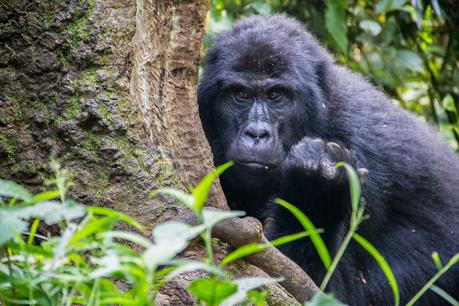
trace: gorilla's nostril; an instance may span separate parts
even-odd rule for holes
[[[250,127],[246,129],[245,134],[247,136],[251,138],[253,138],[257,140],[270,138],[269,137],[269,132],[265,129],[258,128],[254,127]]]

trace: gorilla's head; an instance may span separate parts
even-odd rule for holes
[[[319,136],[325,128],[327,108],[321,77],[331,62],[329,55],[299,23],[280,15],[245,18],[237,23],[232,30],[220,36],[205,58],[203,74],[199,85],[198,96],[200,114],[205,132],[213,151],[216,165],[231,160],[236,163],[230,173],[240,184],[255,187],[274,177],[282,162],[284,156],[291,146],[307,135]]]

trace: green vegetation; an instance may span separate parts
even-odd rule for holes
[[[198,270],[205,271],[209,277],[192,281],[189,286],[189,292],[205,305],[232,305],[243,302],[259,305],[265,305],[266,294],[253,289],[281,280],[268,278],[244,278],[232,280],[227,272],[213,260],[210,231],[214,225],[224,219],[244,215],[237,211],[220,211],[203,208],[213,180],[232,164],[226,164],[211,173],[189,194],[173,189],[164,189],[156,191],[174,195],[195,213],[198,224],[194,225],[176,221],[170,221],[157,225],[153,230],[153,241],[142,234],[116,230],[116,224],[122,221],[143,234],[144,228],[128,216],[107,208],[83,206],[65,197],[71,182],[69,173],[52,164],[57,176],[51,182],[53,190],[34,195],[21,186],[11,181],[0,180],[0,271],[0,300],[7,305],[27,304],[32,305],[152,305],[156,299],[159,289],[179,274]],[[208,257],[202,261],[176,258],[188,246],[188,242],[200,235],[206,246]],[[39,230],[41,223],[46,223],[45,236]]]
[[[417,1],[399,0],[365,1],[332,0],[318,1],[286,0],[213,0],[208,27],[208,34],[205,39],[206,48],[212,44],[213,33],[229,28],[234,21],[241,16],[256,14],[266,14],[283,12],[300,20],[336,55],[338,61],[365,76],[382,89],[398,104],[424,118],[436,127],[454,147],[458,149],[459,137],[459,57],[459,13],[459,3],[454,1],[434,0],[421,0]]]
[[[372,255],[385,274],[394,294],[394,305],[399,305],[399,292],[396,280],[388,264],[383,257],[367,240],[356,233],[359,225],[365,218],[363,202],[360,198],[360,186],[357,174],[351,166],[338,162],[337,167],[345,167],[349,176],[352,207],[350,229],[333,260],[320,235],[323,231],[316,228],[302,212],[292,205],[280,199],[276,201],[295,215],[306,231],[276,239],[270,243],[250,244],[239,248],[230,253],[218,263],[214,258],[211,241],[211,229],[217,223],[225,219],[244,215],[239,211],[222,211],[204,208],[212,182],[233,163],[226,163],[210,173],[189,193],[171,188],[165,188],[155,191],[152,195],[162,193],[175,197],[193,212],[197,221],[196,226],[174,220],[162,223],[153,228],[151,240],[143,234],[145,229],[130,217],[108,208],[83,206],[66,197],[66,193],[71,184],[71,174],[52,163],[56,177],[48,183],[55,187],[49,191],[33,195],[23,187],[11,181],[0,180],[0,283],[0,300],[7,305],[25,304],[32,305],[153,305],[161,288],[179,274],[200,270],[208,276],[191,281],[187,290],[204,305],[266,305],[267,293],[254,289],[283,279],[250,277],[233,280],[224,269],[226,265],[245,256],[308,236],[311,238],[328,271],[320,287],[324,291],[352,237]],[[444,265],[440,262],[438,254],[433,253],[433,260],[439,271],[406,305],[413,305],[429,288],[454,305],[458,305],[456,301],[440,288],[434,285],[436,280],[459,261],[459,253]],[[208,255],[200,261],[176,257],[188,246],[189,241],[200,235]],[[312,306],[319,305],[337,306],[344,305],[330,296],[318,293],[307,305]],[[116,229],[118,222],[124,222],[138,232],[121,231]],[[45,230],[39,230],[42,222],[46,224]]]

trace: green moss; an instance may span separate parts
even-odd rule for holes
[[[44,101],[40,100],[36,100],[33,104],[36,109],[37,109],[37,113],[41,115],[42,117],[43,123],[45,123],[45,125],[49,125],[49,124],[51,121],[52,115],[51,111],[48,106]]]
[[[16,159],[15,160],[17,147],[18,141],[17,143],[17,138],[8,136],[8,135],[4,133],[0,133],[0,142],[5,148],[7,156],[7,160],[12,163],[15,163]]]
[[[85,85],[87,86],[96,87],[99,83],[100,85],[100,81],[97,76],[96,71],[97,73],[97,68],[93,67],[91,67],[81,72],[81,73],[77,78],[77,84],[81,86],[81,85]]]
[[[107,121],[111,121],[112,119],[112,114],[108,106],[104,103],[100,103],[98,106],[98,109],[103,120]]]
[[[64,112],[63,117],[66,119],[71,119],[77,117],[82,111],[80,98],[80,93],[78,90],[74,95],[69,98],[67,107],[66,108]]]
[[[95,134],[90,132],[87,132],[84,139],[82,143],[82,150],[90,156],[95,159],[98,159],[100,156],[100,151],[99,151],[101,139],[100,138],[101,136]]]
[[[92,34],[91,27],[87,27],[87,22],[90,17],[93,13],[95,6],[95,0],[86,3],[81,3],[81,5],[88,5],[88,7],[85,14],[68,25],[66,31],[69,35],[69,39],[68,41],[71,47],[75,47],[81,42],[87,42]]]
[[[183,187],[183,185],[177,177],[171,161],[164,156],[162,156],[156,160],[155,164],[159,169],[156,171],[157,175],[153,180],[154,185],[158,187],[170,186],[174,186],[178,188]]]

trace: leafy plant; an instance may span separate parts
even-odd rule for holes
[[[117,230],[116,225],[121,221],[143,233],[144,228],[128,216],[107,208],[84,206],[66,198],[66,191],[70,183],[68,173],[55,165],[56,177],[52,182],[57,189],[34,195],[13,182],[0,180],[0,250],[4,253],[0,259],[0,299],[7,305],[19,304],[38,305],[153,305],[161,287],[179,274],[200,270],[208,273],[209,278],[193,280],[189,286],[189,292],[206,305],[233,305],[247,300],[262,306],[265,302],[265,294],[253,290],[263,285],[279,281],[271,278],[243,278],[234,280],[220,267],[213,260],[210,231],[214,225],[224,219],[244,215],[237,211],[221,211],[204,208],[209,190],[214,179],[232,164],[227,163],[205,177],[190,194],[174,189],[164,189],[157,191],[172,195],[181,201],[195,213],[199,224],[191,225],[183,222],[171,221],[159,224],[153,229],[152,240],[139,233]],[[176,256],[187,247],[190,240],[202,236],[209,257],[203,262],[189,259],[180,259]],[[58,227],[58,234],[45,236],[37,233],[41,222]],[[286,237],[285,242],[290,241],[296,237]]]

